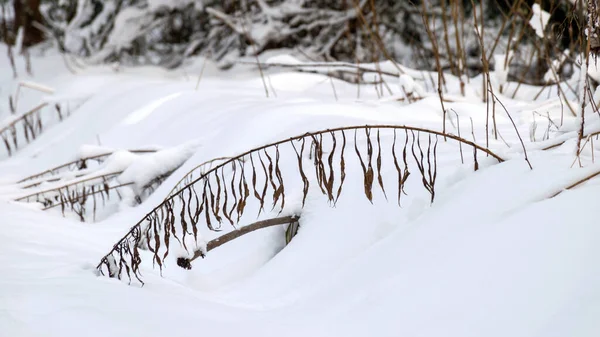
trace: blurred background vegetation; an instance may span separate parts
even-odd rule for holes
[[[551,67],[556,67],[559,79],[571,76],[578,55],[584,50],[589,37],[591,50],[600,48],[598,36],[598,6],[595,0],[411,0],[407,1],[385,0],[11,0],[0,0],[0,35],[3,42],[21,51],[38,43],[53,43],[63,52],[83,58],[90,62],[116,62],[127,65],[149,64],[172,68],[182,65],[190,56],[201,55],[212,59],[223,69],[246,57],[254,57],[273,51],[283,51],[305,60],[316,61],[343,61],[355,63],[369,63],[390,60],[414,68],[447,72],[457,76],[475,76],[495,66],[494,55],[505,55],[510,66],[509,78],[533,84],[545,82],[544,76]],[[550,16],[541,33],[536,31],[530,21],[535,20],[535,4]],[[589,20],[595,27],[595,34],[585,34]]]

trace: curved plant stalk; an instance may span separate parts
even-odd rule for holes
[[[26,88],[40,92],[48,94],[54,94],[55,89],[42,84],[28,81],[20,81],[16,89],[14,97],[13,108],[15,112],[18,110],[18,105],[21,89],[22,88]]]
[[[208,242],[205,248],[196,250],[191,258],[181,257],[177,259],[178,266],[189,270],[192,268],[191,263],[195,260],[200,257],[204,258],[208,252],[244,235],[257,230],[279,225],[289,224],[292,227],[297,229],[297,225],[299,221],[300,217],[295,215],[287,216],[269,219],[256,222],[227,233],[219,237]]]
[[[111,186],[107,185],[97,186],[98,185],[89,186],[85,186],[77,193],[60,195],[58,202],[54,203],[45,203],[44,211],[60,206],[61,208],[62,215],[65,216],[65,210],[69,209],[78,216],[81,222],[85,222],[88,208],[87,203],[91,201],[92,203],[92,218],[94,222],[96,219],[96,213],[99,203],[97,199],[99,195],[102,201],[102,206],[104,206],[106,202],[110,197],[110,192],[115,191],[117,196],[121,198],[120,194],[118,191],[120,188],[133,185],[135,183],[127,183]]]
[[[203,175],[206,169],[210,169],[215,162],[231,159],[230,157],[219,157],[206,161],[199,165],[193,168],[189,171],[176,183],[167,196],[167,198],[173,195],[176,191],[180,190],[183,186],[187,185],[194,180],[194,174],[198,174]]]
[[[16,201],[24,201],[29,202],[35,199],[36,203],[37,202],[44,198],[42,196],[60,189],[67,188],[74,188],[79,185],[88,184],[95,180],[100,180],[104,182],[119,175],[123,173],[123,171],[117,171],[113,172],[95,175],[90,176],[83,179],[75,179],[74,181],[68,182],[62,185],[39,191],[34,192],[17,198]]]
[[[92,215],[95,220],[96,211],[100,201],[97,199],[101,199],[102,207],[111,197],[111,191],[123,186],[133,184],[131,183],[120,186],[110,186],[110,181],[123,172],[112,172],[106,174],[94,176],[79,180],[56,187],[39,191],[17,198],[16,201],[29,202],[37,202],[43,205],[45,210],[60,206],[64,217],[65,211],[69,210],[77,215],[82,222],[86,221],[87,208],[86,203],[92,202]],[[116,193],[120,197],[120,194]]]
[[[105,153],[93,156],[85,157],[66,163],[44,171],[24,178],[18,181],[17,184],[32,180],[37,179],[44,177],[53,176],[57,175],[65,171],[70,171],[83,170],[87,168],[90,161],[94,161],[100,164],[115,152],[107,152]],[[138,149],[136,150],[126,150],[126,151],[137,154],[153,153],[157,150],[149,149]]]
[[[94,222],[96,218],[96,212],[99,205],[97,197],[101,197],[102,207],[110,199],[112,190],[116,194],[119,199],[122,199],[120,189],[127,186],[133,186],[135,182],[130,182],[113,185],[109,183],[110,178],[118,176],[121,172],[118,173],[95,177],[95,179],[101,179],[103,182],[93,185],[84,185],[77,187],[69,194],[70,185],[65,186],[60,188],[42,192],[41,196],[45,198],[35,200],[43,203],[44,207],[42,210],[46,211],[60,206],[63,216],[65,216],[65,210],[69,209],[79,217],[82,222],[86,221],[86,215],[90,206],[92,209],[92,218]],[[144,199],[155,191],[158,186],[171,175],[172,171],[155,178],[141,188],[139,194],[135,196],[136,203],[141,204]],[[49,192],[58,193],[51,197],[42,195]],[[88,205],[89,201],[93,204]]]
[[[596,170],[596,171],[588,175],[574,183],[571,184],[556,192],[547,198],[553,198],[557,196],[563,192],[574,188],[596,177],[600,175],[600,170]]]
[[[229,159],[215,166],[167,198],[141,219],[100,261],[96,268],[99,274],[128,280],[131,284],[133,278],[142,283],[140,271],[141,257],[139,249],[147,249],[152,253],[154,265],[158,265],[161,271],[170,252],[171,243],[181,246],[188,252],[197,250],[199,243],[199,225],[206,225],[210,231],[220,231],[223,221],[236,228],[243,214],[247,213],[250,199],[254,201],[254,211],[259,214],[277,209],[281,214],[286,208],[286,193],[284,178],[288,181],[295,179],[302,184],[302,207],[304,207],[310,186],[314,183],[315,189],[325,195],[331,205],[335,205],[341,194],[350,157],[354,157],[352,164],[359,162],[362,170],[364,193],[369,202],[373,202],[373,185],[377,184],[384,194],[391,193],[391,189],[382,177],[382,163],[384,157],[388,163],[393,159],[397,177],[397,203],[405,193],[405,184],[409,175],[408,162],[415,160],[423,187],[430,193],[432,203],[435,196],[435,185],[437,174],[437,144],[440,136],[473,148],[473,170],[479,169],[478,153],[494,158],[499,162],[505,161],[490,150],[463,138],[433,130],[408,126],[386,125],[366,125],[335,128],[308,133],[252,149]],[[282,170],[281,153],[296,157],[296,170]],[[385,132],[394,139],[391,148],[382,146],[380,135]],[[427,141],[421,142],[422,135]]]
[[[518,129],[514,121],[514,120],[508,111],[506,107],[498,98],[491,89],[489,92],[495,100],[495,101],[499,102],[502,107],[503,108],[512,124],[515,131],[522,147],[524,154],[524,158],[530,169],[533,170],[533,168],[529,160],[526,147]],[[486,137],[487,139],[487,134]]]
[[[122,187],[129,186],[133,185],[135,183],[132,182],[110,186],[106,185],[107,186],[101,186],[104,188],[98,188],[94,189],[92,185],[90,188],[90,192],[86,194],[83,194],[78,197],[76,197],[69,201],[77,202],[90,196],[91,195],[102,193],[106,193],[108,197],[110,189],[111,190],[115,190]],[[64,208],[64,204],[59,203],[55,203],[44,207],[42,210],[47,210],[60,206]],[[64,209],[63,210],[63,215],[64,213]]]
[[[107,201],[115,195],[121,200],[122,198],[120,191],[121,188],[135,185],[135,182],[129,182],[119,183],[115,185],[110,183],[124,172],[120,171],[99,175],[80,178],[56,187],[50,188],[25,195],[17,198],[16,201],[41,203],[44,207],[42,210],[47,210],[60,207],[62,215],[65,216],[65,211],[69,210],[77,215],[82,222],[87,221],[87,216],[90,212],[95,222],[96,217],[96,212],[99,207],[105,206]],[[144,199],[155,191],[158,186],[172,174],[175,170],[166,173],[156,177],[140,188],[136,190],[135,199],[140,205]]]
[[[161,175],[157,176],[144,185],[136,196],[135,198],[137,203],[140,204],[142,203],[144,199],[154,192],[159,186],[177,170],[177,168],[173,170]]]

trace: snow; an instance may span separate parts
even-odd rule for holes
[[[287,54],[280,54],[267,58],[267,59],[265,63],[268,64],[277,64],[294,65],[298,65],[304,63],[297,58],[291,55]]]
[[[503,86],[507,81],[509,70],[509,64],[512,57],[513,52],[511,51],[507,54],[509,55],[501,54],[494,55],[495,67],[495,72],[494,70],[496,80],[499,86]]]
[[[109,148],[107,147],[90,144],[85,144],[81,146],[80,147],[77,157],[78,159],[83,158],[94,157],[114,152],[116,150],[113,148]]]
[[[149,183],[155,178],[166,174],[178,168],[194,154],[199,145],[197,142],[193,141],[186,144],[171,148],[158,151],[154,153],[143,156],[126,167],[118,179],[122,183],[126,183],[133,182],[136,188],[140,189]]]
[[[133,41],[141,32],[140,28],[148,24],[151,20],[151,16],[149,16],[146,10],[133,7],[126,7],[116,15],[114,24],[113,33],[109,35],[108,45],[118,50],[129,47]]]
[[[399,78],[399,84],[402,90],[403,89],[406,93],[407,94],[412,94],[415,89],[415,83],[413,78],[408,75],[404,74],[401,74]]]
[[[139,122],[144,119],[148,116],[156,109],[167,102],[181,95],[181,93],[176,93],[167,96],[156,100],[141,108],[131,113],[122,123],[125,124],[134,124]]]
[[[415,82],[415,80],[410,75],[406,74],[401,74],[399,77],[399,85],[401,89],[408,96],[416,95],[418,97],[423,97],[427,95],[426,91],[422,86]]]
[[[202,3],[202,1],[188,0],[149,0],[147,1],[149,10],[154,11],[163,7],[170,9],[182,8],[188,5],[196,2],[197,3]]]
[[[593,60],[594,61],[590,60],[590,63],[588,67],[588,75],[596,81],[600,82],[600,67],[597,61]],[[582,59],[585,59],[585,57],[582,57]]]
[[[532,7],[533,14],[529,22],[530,26],[534,29],[539,38],[544,38],[544,32],[551,15],[547,12],[541,9],[540,5],[536,3]]]
[[[58,54],[33,57],[34,82],[55,89],[54,94],[23,93],[22,105],[35,106],[44,98],[76,103],[70,117],[45,129],[40,137],[0,163],[0,276],[0,336],[159,336],[197,333],[225,336],[451,336],[595,337],[600,329],[600,268],[600,229],[596,219],[598,179],[563,192],[564,188],[600,169],[589,148],[582,153],[583,169],[574,164],[572,141],[548,151],[539,150],[550,143],[573,139],[579,118],[565,113],[563,127],[541,143],[523,137],[534,170],[523,161],[523,151],[512,124],[503,110],[497,110],[498,131],[505,140],[489,137],[489,148],[509,160],[499,164],[483,157],[476,173],[469,164],[462,165],[456,144],[439,142],[437,200],[432,205],[414,167],[400,208],[375,188],[373,205],[364,197],[361,167],[348,160],[347,184],[336,207],[330,207],[323,196],[311,192],[304,210],[299,208],[300,183],[285,181],[291,211],[300,213],[300,230],[286,247],[282,227],[274,227],[250,233],[207,253],[206,258],[194,261],[192,271],[176,267],[175,258],[191,254],[174,245],[162,275],[143,251],[143,287],[96,275],[95,268],[101,257],[138,221],[164,199],[187,173],[209,159],[234,156],[255,147],[311,131],[342,126],[373,124],[408,125],[442,130],[441,113],[435,85],[429,74],[402,67],[402,76],[391,63],[382,63],[382,69],[396,75],[386,77],[394,94],[380,98],[376,87],[362,84],[357,98],[357,86],[320,75],[268,68],[264,76],[274,95],[265,98],[262,77],[250,66],[237,66],[225,72],[208,69],[195,90],[202,63],[192,62],[188,68],[168,72],[148,67],[114,72],[108,67],[88,67],[73,75],[65,70]],[[112,170],[121,171],[118,182],[134,182],[137,188],[158,176],[175,170],[142,204],[131,208],[127,194],[96,223],[83,223],[12,200],[24,191],[16,180],[84,156],[112,153],[103,163],[87,171],[88,177]],[[482,78],[474,78],[467,84],[465,97],[460,96],[459,79],[447,75],[447,110],[454,111],[448,131],[485,145],[486,105],[477,94]],[[528,134],[533,111],[558,121],[562,105],[554,95],[558,87],[549,84],[537,100],[532,99],[541,89],[523,85],[514,99],[499,95],[523,136]],[[224,223],[219,234],[201,226],[198,242],[185,242],[199,247],[232,229]],[[0,76],[0,102],[6,102],[16,83],[9,72]],[[401,85],[424,98],[412,103],[397,101],[388,97],[402,97]],[[586,115],[586,132],[600,131],[598,115]],[[296,158],[282,152],[282,171],[294,166]],[[384,180],[393,182],[395,170],[384,161]],[[65,181],[50,183],[41,189],[82,178],[64,176]],[[133,154],[133,149],[158,149],[155,153]],[[296,64],[294,60],[282,56],[271,61]],[[242,224],[256,221],[256,213],[251,211]],[[516,84],[506,81],[504,91],[511,94]],[[389,146],[392,139],[382,134],[382,145]],[[8,61],[0,58],[0,68],[9,70]],[[495,78],[503,78],[502,70],[496,70]],[[473,153],[463,148],[466,158]]]

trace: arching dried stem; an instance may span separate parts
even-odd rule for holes
[[[89,162],[96,162],[99,164],[103,162],[111,155],[115,152],[107,152],[99,155],[85,157],[66,163],[30,176],[23,178],[16,183],[22,183],[28,181],[45,177],[54,176],[59,174],[63,172],[81,170],[88,168]],[[153,153],[157,150],[147,149],[137,149],[135,150],[126,150],[129,152],[137,154]]]
[[[280,213],[286,210],[285,182],[295,179],[302,183],[302,207],[304,207],[312,178],[331,205],[335,205],[340,196],[345,182],[348,163],[360,163],[363,175],[364,194],[369,201],[373,203],[373,185],[377,169],[377,182],[384,194],[392,188],[386,185],[381,171],[390,155],[398,174],[398,204],[402,193],[406,194],[405,184],[410,174],[408,164],[410,151],[419,171],[424,188],[430,193],[432,203],[435,197],[435,186],[437,175],[437,144],[440,136],[472,148],[474,153],[481,152],[502,162],[502,158],[488,149],[460,137],[432,130],[407,126],[385,125],[367,125],[335,128],[308,133],[252,149],[215,165],[172,194],[145,216],[102,258],[97,266],[99,273],[120,278],[126,277],[131,283],[133,276],[124,274],[115,269],[117,265],[128,266],[133,272],[136,280],[140,280],[139,269],[140,257],[134,253],[134,246],[149,249],[153,256],[153,263],[162,270],[171,245],[175,242],[189,252],[198,249],[184,240],[187,235],[193,232],[196,246],[201,245],[197,240],[198,226],[205,225],[210,230],[219,231],[224,220],[234,226],[238,225],[242,216],[248,209],[248,196],[253,195],[255,210],[260,215],[265,210],[265,206],[269,204]],[[282,153],[295,155],[297,166],[292,172],[281,165]],[[345,151],[348,142],[346,131],[354,131],[354,153]],[[381,140],[385,133],[394,139],[391,147],[385,147]],[[401,158],[398,148],[398,130],[404,138]],[[312,165],[314,169],[314,176],[309,174],[306,165]],[[354,156],[358,160],[348,161],[348,156]],[[364,138],[358,139],[358,133],[364,134]],[[244,227],[236,227],[238,231],[245,231]],[[235,209],[237,217],[232,216]],[[422,137],[428,141],[422,143]],[[176,240],[170,240],[172,235]]]

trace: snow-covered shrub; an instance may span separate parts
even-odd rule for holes
[[[534,45],[535,32],[531,29],[519,34],[534,18],[527,1],[476,1],[473,8],[471,1],[426,0],[413,2],[376,0],[372,1],[273,0],[227,1],[208,0],[198,1],[186,0],[172,1],[150,0],[80,0],[43,3],[42,10],[47,23],[67,51],[99,61],[117,61],[128,64],[155,64],[168,67],[178,66],[190,55],[201,54],[221,62],[222,67],[240,57],[256,55],[271,49],[292,49],[313,59],[368,62],[391,59],[414,68],[436,70],[436,54],[440,59],[442,69],[459,76],[463,74],[471,76],[481,73],[481,58],[482,48],[473,29],[473,17],[485,28],[484,47],[486,53],[503,53],[506,45],[515,52],[514,63],[526,68],[541,67],[536,78],[541,82],[546,71],[542,55],[532,63],[525,56],[527,46]],[[544,29],[553,31],[545,36],[560,38],[560,48],[570,48],[569,35],[564,33],[567,27],[557,28],[557,23],[567,22],[577,36],[577,26],[565,19],[565,13],[569,13],[571,4],[561,4],[557,7],[534,6],[533,10],[550,15]],[[508,78],[530,80],[533,76],[522,76],[519,67],[512,67]],[[515,45],[508,40],[518,37],[520,42]],[[554,55],[555,49],[546,52]]]

